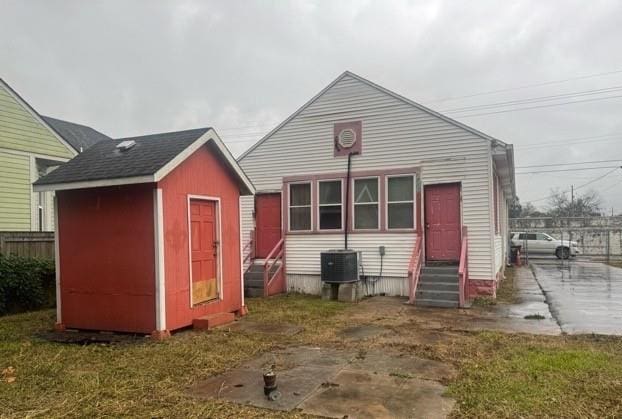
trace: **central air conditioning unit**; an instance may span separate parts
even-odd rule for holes
[[[352,250],[339,249],[337,250],[329,250],[321,253],[321,281],[328,283],[349,283],[359,281],[359,252]]]

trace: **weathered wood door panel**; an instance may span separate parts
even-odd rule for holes
[[[256,214],[256,246],[255,250],[257,258],[263,258],[267,257],[270,251],[274,248],[281,238],[281,196],[278,192],[274,194],[261,194],[256,196],[255,206]]]
[[[425,187],[425,207],[426,259],[432,261],[459,261],[461,240],[460,194],[460,184],[440,184],[438,185],[430,185]]]
[[[218,252],[216,206],[215,201],[191,200],[190,204],[192,279],[192,305],[197,304],[217,298],[218,294]]]

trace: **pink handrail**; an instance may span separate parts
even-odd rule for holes
[[[459,306],[464,307],[468,294],[467,282],[468,280],[468,242],[467,227],[463,225],[462,232],[462,238],[461,245],[460,260],[458,272],[459,282]]]
[[[279,241],[270,252],[266,258],[264,264],[263,280],[264,284],[264,296],[269,296],[269,287],[272,282],[283,269],[285,263],[281,263],[280,265],[272,275],[270,275],[270,271],[279,260],[283,261],[284,250],[283,246],[284,242],[283,238],[279,240]],[[276,253],[276,256],[273,255]]]
[[[408,302],[411,304],[414,304],[416,296],[416,291],[420,275],[421,268],[422,250],[422,238],[418,237],[410,259],[408,271],[409,293],[409,298]]]

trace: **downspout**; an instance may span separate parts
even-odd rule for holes
[[[345,208],[345,215],[344,238],[344,249],[348,250],[348,242],[349,220],[349,207],[350,209],[349,202],[350,186],[351,164],[351,158],[353,153],[349,152],[348,155],[347,173],[346,180],[346,185]]]

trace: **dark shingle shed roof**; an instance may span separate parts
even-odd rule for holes
[[[111,140],[111,138],[104,134],[90,127],[46,116],[41,115],[41,118],[68,143],[78,152],[82,152],[100,141]]]
[[[33,185],[46,185],[116,179],[153,175],[160,169],[207,132],[209,128],[196,129],[169,133],[157,134],[106,141],[100,141],[54,171],[36,181]],[[118,143],[132,139],[137,144],[128,150],[122,151],[117,148]]]

